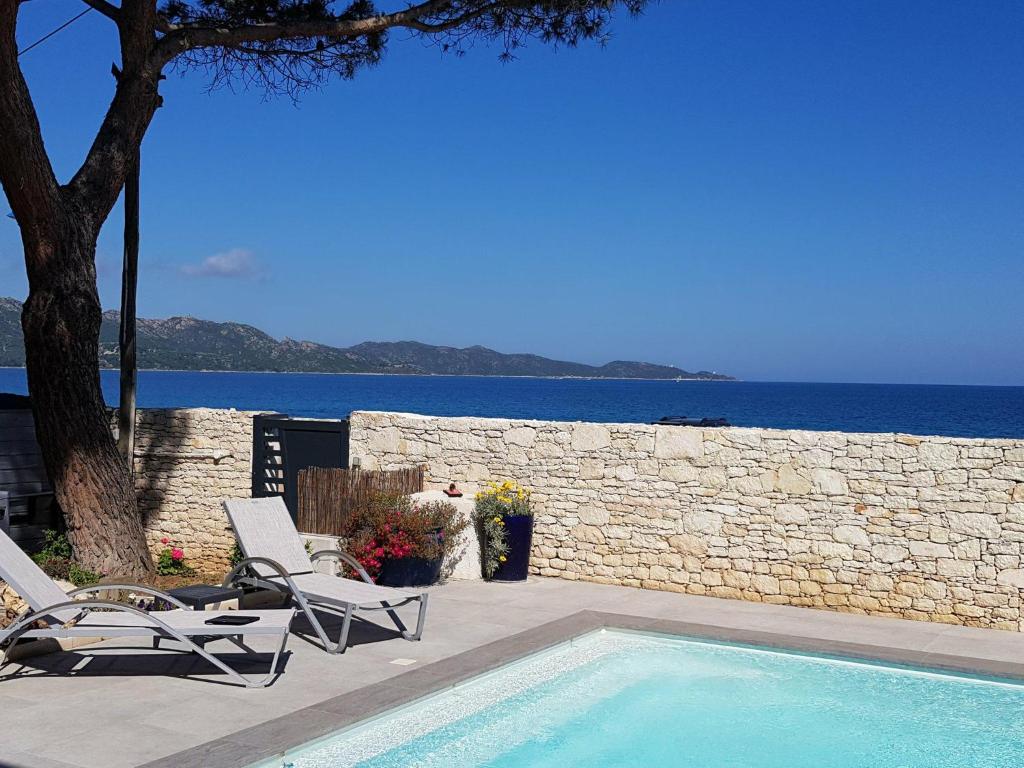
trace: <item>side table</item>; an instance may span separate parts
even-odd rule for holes
[[[217,611],[222,603],[233,600],[241,601],[243,590],[238,588],[226,588],[216,585],[197,584],[178,588],[166,591],[168,594],[197,611],[208,610],[211,606]],[[202,636],[192,638],[195,643],[201,647],[209,640],[214,639],[209,636]],[[158,650],[161,637],[153,637],[153,648]]]

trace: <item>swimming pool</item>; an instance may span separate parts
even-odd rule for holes
[[[1024,763],[1024,685],[1006,682],[711,642],[603,630],[516,663],[313,744],[266,765],[300,768],[527,768],[600,768],[676,766],[683,768],[1020,768]]]

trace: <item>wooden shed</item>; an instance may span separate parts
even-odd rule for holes
[[[17,542],[30,552],[42,545],[44,530],[58,526],[60,520],[35,434],[34,422],[29,397],[0,393],[0,526]]]

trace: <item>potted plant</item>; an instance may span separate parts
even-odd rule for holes
[[[483,574],[486,579],[498,581],[523,581],[527,578],[532,544],[533,518],[529,491],[514,482],[506,481],[500,484],[492,482],[476,495],[474,517],[481,543],[481,557]]]
[[[468,525],[468,521],[460,519],[456,508],[448,502],[433,502],[421,505],[413,504],[408,496],[378,498],[366,511],[351,545],[353,554],[370,576],[379,584],[396,587],[423,586],[435,583],[439,580],[443,563],[453,544]]]

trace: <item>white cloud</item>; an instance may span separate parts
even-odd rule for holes
[[[251,251],[241,248],[234,248],[227,251],[215,254],[207,257],[197,264],[188,264],[180,267],[180,273],[189,277],[204,278],[208,277],[240,279],[257,279],[265,273],[259,262]]]

